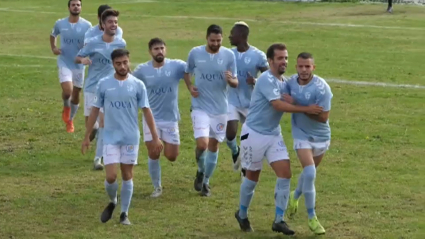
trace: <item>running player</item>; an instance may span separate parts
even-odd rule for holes
[[[106,176],[104,183],[110,202],[101,215],[101,221],[104,223],[111,219],[112,215],[117,203],[117,193],[118,189],[117,176],[117,166],[120,166],[122,178],[120,223],[126,225],[131,224],[128,218],[128,212],[131,201],[133,190],[133,166],[137,164],[139,148],[140,132],[138,124],[138,109],[141,108],[147,124],[152,134],[152,142],[149,149],[154,152],[160,152],[163,148],[156,131],[154,119],[150,109],[145,85],[141,81],[129,74],[130,68],[129,52],[124,49],[117,49],[112,52],[110,57],[113,63],[115,70],[115,74],[111,74],[100,80],[97,86],[92,109],[88,120],[85,134],[85,138],[82,144],[82,153],[85,153],[90,144],[90,135],[99,114],[100,108],[104,108],[105,120],[104,145],[103,147]]]
[[[91,109],[95,95],[96,86],[99,80],[114,73],[114,70],[111,59],[111,52],[116,49],[126,47],[126,43],[124,39],[116,37],[115,36],[117,29],[119,12],[112,9],[108,9],[101,15],[102,26],[104,30],[103,34],[90,39],[77,55],[75,62],[80,64],[89,65],[88,76],[85,83],[84,90],[84,96],[85,104],[84,113],[87,122]],[[98,133],[96,155],[94,161],[94,168],[98,170],[102,170],[103,166],[101,162],[103,146],[102,140],[103,128],[103,115],[101,112],[99,123],[95,125],[95,128],[99,127]]]
[[[210,196],[210,191],[209,180],[213,173],[218,159],[219,143],[224,140],[227,121],[227,111],[228,103],[227,99],[228,89],[228,85],[233,88],[238,86],[236,62],[234,53],[228,48],[221,46],[222,42],[222,27],[213,24],[208,27],[206,36],[207,44],[193,48],[189,53],[186,72],[184,79],[188,89],[192,96],[192,102],[191,113],[194,135],[196,142],[196,148],[195,152],[198,165],[194,186],[196,191],[200,191],[202,196]],[[192,86],[191,75],[195,75],[195,84]]]
[[[149,103],[154,116],[155,122],[159,136],[164,145],[164,155],[169,161],[173,162],[178,158],[180,139],[178,122],[180,119],[180,115],[178,105],[178,96],[179,82],[184,76],[186,65],[185,61],[166,58],[166,44],[161,38],[152,38],[148,44],[149,50],[152,60],[137,66],[132,74],[137,78],[143,81],[147,89],[149,99]],[[150,195],[153,197],[158,197],[162,194],[160,158],[160,152],[148,152],[149,157],[148,162],[149,173],[154,187],[154,192]],[[143,131],[145,144],[149,149],[152,142],[152,135],[146,123],[146,121],[143,117]]]
[[[113,9],[108,5],[100,5],[98,8],[98,22],[100,23],[90,28],[85,34],[85,41],[93,37],[98,36],[103,34],[103,31],[101,21],[101,16],[104,11],[109,9]],[[122,29],[118,26],[116,31],[116,35],[114,36],[122,38],[123,37],[123,33]]]
[[[298,201],[301,195],[304,194],[306,207],[308,215],[308,225],[311,231],[318,235],[325,234],[325,230],[318,220],[315,211],[315,200],[316,192],[315,187],[316,169],[322,160],[329,147],[331,138],[331,132],[328,119],[331,107],[331,100],[333,96],[330,87],[325,80],[314,74],[315,66],[312,54],[304,52],[298,55],[296,69],[298,73],[292,76],[287,83],[286,92],[291,97],[285,96],[285,100],[294,104],[304,106],[312,104],[317,104],[323,108],[323,112],[317,115],[313,115],[304,113],[296,113],[292,114],[292,134],[294,141],[294,147],[303,169],[302,173],[299,177],[297,187],[295,191],[291,192],[289,199],[288,212],[290,219],[294,216],[298,208]]]
[[[238,77],[239,83],[237,88],[229,88],[228,120],[226,130],[227,145],[231,149],[234,171],[238,170],[240,166],[240,160],[239,158],[240,148],[237,144],[236,138],[238,127],[238,122],[244,123],[247,115],[252,93],[256,80],[255,78],[259,72],[265,72],[268,68],[268,63],[265,53],[248,43],[249,27],[245,22],[236,22],[231,30],[229,38],[230,40],[230,44],[236,47],[232,48],[236,58]],[[242,175],[245,176],[245,170],[242,168]]]
[[[292,235],[296,233],[291,230],[283,219],[287,205],[290,192],[290,183],[291,173],[289,156],[281,132],[280,121],[284,112],[302,112],[316,114],[321,112],[322,108],[316,105],[304,106],[295,106],[286,102],[281,99],[281,93],[285,87],[285,82],[282,74],[286,71],[288,60],[288,54],[286,45],[278,43],[270,46],[267,51],[267,57],[270,69],[262,74],[258,79],[253,91],[249,110],[246,121],[243,125],[240,138],[241,142],[241,161],[242,167],[246,169],[246,174],[240,188],[240,201],[239,210],[236,211],[235,216],[240,226],[241,230],[249,232],[253,230],[248,219],[248,209],[250,204],[262,169],[263,159],[265,157],[277,176],[274,198],[275,198],[275,219],[272,224],[272,230],[287,235]]]
[[[78,52],[83,46],[85,33],[92,25],[90,22],[80,16],[82,6],[82,2],[79,0],[69,0],[68,3],[69,16],[65,18],[57,20],[50,35],[50,43],[51,49],[54,55],[58,55],[57,62],[59,76],[59,80],[61,85],[62,91],[63,106],[62,119],[66,125],[66,130],[70,133],[74,132],[73,119],[79,107],[79,94],[83,86],[85,69],[84,65],[75,63],[74,60]],[[57,47],[56,43],[56,39],[60,34],[60,48]]]

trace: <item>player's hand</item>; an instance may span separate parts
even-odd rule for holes
[[[85,152],[89,149],[90,144],[90,140],[89,138],[85,138],[82,143],[81,150],[81,151],[84,156]]]
[[[295,104],[295,100],[288,94],[282,94],[281,97],[282,100],[290,104]]]
[[[233,76],[231,72],[229,71],[225,71],[225,78],[227,82],[230,82],[233,78]]]
[[[60,55],[61,54],[61,50],[56,47],[52,49],[53,54],[56,55]]]
[[[323,110],[323,108],[317,105],[309,105],[306,113],[314,115],[320,114]]]
[[[199,94],[197,87],[193,86],[190,86],[189,89],[190,92],[193,97],[196,98],[200,95]]]
[[[82,64],[85,65],[91,65],[92,62],[91,61],[89,58],[82,58],[81,61]]]
[[[154,138],[150,144],[149,143],[150,148],[148,149],[150,152],[154,152],[155,154],[159,154],[163,149],[163,145],[160,139],[158,138],[155,139]]]
[[[247,77],[246,81],[248,85],[255,85],[256,81],[256,80],[248,71],[247,73]]]

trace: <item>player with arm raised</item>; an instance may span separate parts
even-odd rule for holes
[[[240,188],[240,201],[239,210],[236,211],[235,216],[240,226],[241,230],[248,232],[254,231],[253,230],[248,219],[248,211],[262,168],[264,156],[275,173],[277,178],[274,196],[275,200],[275,219],[272,224],[272,230],[276,232],[280,232],[286,235],[292,235],[296,233],[291,230],[283,219],[287,205],[290,192],[290,183],[291,173],[289,156],[281,132],[280,121],[284,112],[299,112],[315,114],[322,112],[322,108],[316,105],[304,106],[295,106],[286,102],[281,99],[281,92],[285,87],[286,83],[282,76],[286,69],[288,60],[288,54],[286,45],[278,43],[270,46],[267,51],[267,57],[270,69],[262,74],[258,79],[253,91],[249,110],[246,121],[243,125],[240,138],[241,142],[241,161],[242,167],[246,169],[246,174]]]
[[[103,12],[109,9],[113,9],[108,5],[100,5],[98,8],[98,22],[100,23],[90,28],[85,34],[85,42],[89,39],[93,37],[98,36],[103,34],[103,30],[101,20],[101,16]],[[123,37],[123,31],[118,25],[115,36],[121,38]]]
[[[115,36],[117,29],[119,12],[113,9],[109,9],[104,11],[101,17],[102,26],[104,30],[103,34],[90,39],[80,51],[75,59],[75,63],[81,63],[85,65],[90,65],[88,72],[88,76],[85,83],[84,90],[84,97],[85,103],[84,114],[86,117],[86,124],[90,113],[95,95],[96,86],[99,80],[114,73],[114,69],[111,58],[111,52],[116,49],[126,47],[126,43],[124,39]],[[97,144],[96,155],[94,161],[94,168],[98,170],[104,169],[101,162],[103,145],[102,141],[103,127],[103,115],[101,112],[99,119],[94,128],[95,129],[99,127],[97,139]]]
[[[106,178],[104,183],[110,202],[101,215],[101,221],[104,223],[111,219],[112,215],[117,203],[117,193],[118,189],[117,176],[117,167],[120,166],[122,178],[120,223],[126,225],[131,224],[128,218],[128,212],[131,201],[133,190],[133,166],[137,164],[139,148],[140,135],[138,115],[139,108],[142,109],[144,118],[152,136],[152,142],[149,146],[149,151],[156,152],[160,152],[163,147],[157,133],[153,116],[149,106],[148,98],[145,85],[140,80],[129,74],[130,68],[129,52],[124,49],[117,49],[112,52],[110,57],[113,63],[115,70],[115,74],[111,74],[100,80],[97,85],[96,91],[96,95],[93,100],[93,106],[87,124],[84,140],[82,144],[82,153],[84,154],[89,146],[90,142],[90,135],[97,118],[99,114],[100,108],[104,108],[105,119],[104,136],[104,145],[103,147]]]
[[[224,140],[227,121],[227,111],[228,103],[227,99],[228,87],[238,87],[237,70],[235,56],[231,50],[222,46],[222,27],[213,24],[208,27],[206,36],[207,44],[193,48],[189,53],[186,71],[184,78],[186,85],[192,96],[191,116],[196,144],[195,154],[198,165],[194,186],[196,191],[200,191],[202,196],[210,196],[210,191],[209,180],[212,175],[217,164],[219,148],[219,143]],[[193,86],[191,79],[191,75],[195,75],[195,82]]]
[[[143,81],[147,89],[150,107],[153,113],[159,137],[164,143],[164,155],[169,161],[173,162],[178,158],[180,139],[178,122],[180,119],[180,115],[178,105],[178,96],[179,82],[184,76],[186,65],[185,61],[166,58],[166,44],[161,38],[152,38],[148,44],[149,50],[152,60],[137,66],[132,74],[137,78]],[[162,194],[161,177],[161,169],[159,160],[160,156],[160,152],[154,152],[148,151],[149,159],[148,163],[149,173],[154,187],[154,191],[150,197],[158,197]],[[146,123],[146,121],[143,117],[143,128],[144,140],[148,148],[152,142],[152,135]]]
[[[292,128],[292,134],[294,141],[294,147],[303,169],[302,173],[299,177],[297,187],[295,191],[291,192],[288,207],[288,212],[290,219],[294,216],[298,208],[298,201],[301,195],[304,194],[306,207],[308,215],[308,225],[311,231],[318,235],[325,234],[325,230],[318,220],[315,211],[315,198],[316,194],[315,187],[316,169],[322,160],[329,147],[331,138],[331,131],[328,119],[331,107],[331,100],[333,95],[330,87],[325,80],[313,74],[315,68],[313,55],[309,53],[303,52],[298,55],[296,67],[298,74],[292,76],[288,81],[285,93],[290,95],[290,98],[286,95],[283,97],[289,102],[298,105],[304,106],[312,104],[317,104],[323,108],[323,112],[317,115],[312,115],[304,113],[294,113],[291,120]]]
[[[265,53],[248,43],[249,27],[245,22],[236,22],[231,30],[229,38],[232,46],[236,46],[231,50],[234,52],[236,59],[239,84],[237,88],[230,88],[229,91],[228,120],[226,130],[227,144],[232,153],[233,165],[235,171],[239,169],[240,165],[240,157],[239,159],[240,148],[237,144],[236,138],[238,127],[238,122],[244,123],[247,115],[252,93],[256,80],[254,77],[257,77],[258,73],[266,71],[268,68],[268,63]],[[245,170],[242,168],[242,175],[245,176]]]
[[[63,106],[62,119],[66,125],[66,130],[70,133],[74,132],[73,119],[79,107],[79,94],[83,86],[85,69],[84,65],[75,63],[74,60],[77,54],[84,44],[84,34],[92,25],[91,23],[80,16],[82,5],[82,0],[68,0],[68,8],[70,15],[65,18],[57,20],[50,35],[50,44],[53,54],[57,55],[57,63],[59,75],[59,80],[61,85],[62,91]],[[57,47],[56,42],[56,38],[60,35],[60,48]]]

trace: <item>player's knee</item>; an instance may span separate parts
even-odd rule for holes
[[[133,178],[133,174],[132,171],[129,171],[125,170],[127,171],[122,171],[122,180],[127,181],[132,179]]]
[[[196,149],[200,151],[204,151],[208,149],[208,143],[205,141],[197,141]]]
[[[111,173],[112,174],[107,174],[106,177],[106,181],[110,184],[114,183],[115,182],[117,178],[117,174]]]
[[[178,151],[174,152],[165,152],[164,155],[168,160],[172,162],[176,161],[177,158],[179,153]]]
[[[149,151],[148,154],[149,158],[153,160],[159,159],[160,157],[160,153],[152,152]]]
[[[65,99],[70,99],[71,97],[71,92],[65,92],[67,91],[63,92],[62,96],[64,100]]]
[[[316,169],[314,164],[312,165],[306,166],[303,170],[303,176],[304,180],[309,181],[314,181],[316,176]]]

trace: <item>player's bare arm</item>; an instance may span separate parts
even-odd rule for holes
[[[226,71],[225,74],[225,76],[226,80],[230,87],[235,88],[238,86],[238,79],[237,77],[233,77],[232,73],[230,71]]]
[[[97,107],[93,106],[90,113],[86,126],[85,138],[84,139],[82,145],[82,154],[86,154],[85,153],[89,146],[90,142],[90,136],[97,119],[98,118],[100,109]]]
[[[75,63],[79,64],[90,65],[92,63],[90,59],[88,58],[77,56],[75,60]]]
[[[315,115],[321,113],[323,109],[323,108],[317,105],[303,106],[294,105],[280,100],[274,100],[270,102],[275,110],[277,111],[293,113],[306,113]]]
[[[143,108],[142,110],[147,124],[152,135],[152,143],[150,144],[152,148],[150,150],[155,153],[159,153],[162,151],[163,147],[163,145],[160,139],[159,138],[156,128],[154,118],[152,112],[150,108]]]
[[[51,35],[50,36],[50,43],[51,49],[54,55],[59,55],[61,54],[61,50],[57,48],[56,43],[56,37],[55,37]]]
[[[314,120],[322,123],[326,123],[328,120],[330,111],[325,111],[327,112],[322,112],[316,115],[314,114],[305,113],[308,117]]]
[[[192,85],[191,76],[191,74],[189,73],[185,73],[184,76],[184,80],[187,87],[187,88],[193,97],[195,98],[199,96],[199,93],[196,87]]]

